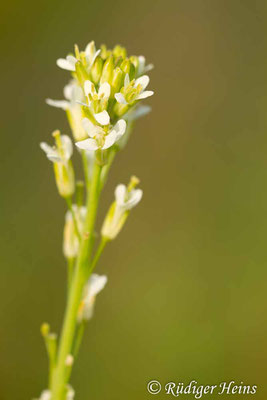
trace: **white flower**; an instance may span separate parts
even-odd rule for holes
[[[63,253],[66,258],[73,258],[77,256],[79,248],[79,239],[76,232],[74,223],[72,213],[68,210],[65,217],[65,223],[63,237]],[[78,229],[80,234],[82,234],[83,225],[86,215],[86,207],[82,206],[83,207],[77,207],[77,205],[73,205],[73,209],[77,224]]]
[[[104,125],[108,125],[110,122],[110,118],[108,112],[104,109],[107,107],[107,103],[110,96],[111,89],[109,83],[105,82],[100,85],[98,92],[96,91],[95,86],[91,81],[87,80],[84,84],[84,93],[88,100],[88,105],[84,103],[80,103],[87,107],[89,107],[93,114],[95,119],[99,124]],[[103,111],[96,113],[94,112],[96,108]]]
[[[140,76],[148,72],[154,68],[154,65],[152,64],[145,65],[146,63],[145,57],[141,55],[141,56],[138,57],[138,61],[137,76]]]
[[[85,130],[90,138],[79,142],[75,143],[78,148],[85,150],[96,150],[100,148],[104,150],[112,146],[116,141],[120,139],[125,132],[126,128],[126,122],[122,119],[117,122],[113,127],[110,126],[107,133],[103,127],[93,124],[88,118],[84,118],[82,122]],[[104,110],[98,117],[99,121],[106,122],[107,117],[106,114],[109,114]]]
[[[75,66],[77,61],[78,61],[74,56],[70,55],[67,55],[65,59],[63,58],[58,58],[56,62],[59,67],[65,70],[71,71],[75,71]]]
[[[152,91],[147,91],[145,90],[149,83],[149,76],[145,75],[144,75],[137,79],[130,82],[129,76],[127,73],[124,80],[124,86],[121,91],[120,93],[115,93],[115,97],[118,103],[126,105],[127,104],[131,104],[135,101],[143,99],[151,96],[155,93]]]
[[[100,53],[101,51],[100,49],[96,51],[95,44],[95,43],[96,42],[93,41],[89,42],[85,49],[85,54],[87,62],[90,68],[92,66],[96,58]]]
[[[75,82],[76,81],[72,81],[67,85],[65,86],[63,90],[64,96],[66,100],[58,100],[46,99],[46,103],[51,106],[63,109],[65,111],[76,105],[77,107],[77,102],[82,102],[84,99],[83,91],[82,90]]]
[[[84,84],[84,90],[85,94],[89,99],[89,100],[93,99],[94,100],[100,100],[104,99],[108,100],[110,96],[110,90],[111,92],[110,86],[108,82],[105,82],[100,85],[98,92],[96,91],[95,86],[90,80],[86,80]]]
[[[84,100],[84,95],[82,89],[74,82],[76,81],[72,81],[64,87],[63,93],[66,100],[58,100],[46,99],[46,103],[51,106],[55,107],[60,108],[66,111],[69,121],[75,140],[79,141],[85,139],[87,135],[86,134],[81,123],[82,119],[82,111],[80,105],[77,103],[82,103]]]
[[[115,192],[115,198],[117,207],[117,211],[120,213],[130,210],[138,204],[142,198],[143,192],[141,189],[132,189],[129,193],[127,189],[127,188],[124,184],[120,184],[116,187]]]
[[[74,72],[76,63],[78,60],[77,58],[71,55],[68,55],[65,59],[63,58],[59,58],[56,62],[59,67],[65,70],[71,71]],[[94,40],[87,45],[84,54],[85,52],[85,56],[88,66],[88,68],[91,68],[96,58],[100,52],[101,50],[96,51]]]
[[[81,302],[80,307],[78,313],[78,321],[80,322],[83,320],[87,320],[91,319],[93,315],[94,307],[96,296],[100,291],[102,291],[105,286],[107,282],[107,277],[104,275],[101,276],[96,274],[92,274],[84,289],[84,296],[82,301]]]
[[[40,143],[40,147],[46,154],[48,159],[53,162],[54,168],[55,178],[59,193],[63,198],[67,197],[72,196],[75,190],[75,180],[73,167],[70,159],[72,155],[73,151],[72,141],[69,137],[65,135],[61,136],[58,130],[52,133],[55,138],[56,146],[51,146],[44,142]]]
[[[51,161],[55,163],[66,163],[71,157],[73,152],[73,148],[71,139],[66,135],[62,135],[61,138],[61,148],[57,147],[53,146],[53,147],[44,142],[41,142],[40,145],[41,149],[46,153],[47,158]]]
[[[129,190],[125,185],[121,184],[118,185],[115,190],[115,202],[111,206],[108,212],[106,217],[102,228],[101,233],[103,237],[109,240],[113,240],[118,234],[122,228],[128,216],[128,212],[139,203],[142,197],[143,193],[142,189],[134,189],[135,185],[139,182],[137,178],[133,177],[130,184],[133,188]]]

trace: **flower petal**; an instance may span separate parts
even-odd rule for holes
[[[146,105],[138,105],[137,107],[131,110],[126,114],[125,113],[124,118],[128,121],[133,121],[138,119],[146,115],[150,112],[152,108],[150,106]]]
[[[125,202],[125,200],[127,189],[125,185],[123,184],[118,184],[115,190],[115,199],[117,203],[120,207],[124,206]]]
[[[75,145],[79,148],[85,150],[93,151],[98,149],[98,146],[95,139],[90,138],[82,141],[76,142]]]
[[[74,103],[80,101],[82,102],[84,99],[84,94],[82,88],[77,85],[73,85],[72,94],[71,100],[73,104]]]
[[[92,66],[93,65],[95,60],[100,53],[102,51],[100,49],[96,51],[91,61],[90,66],[91,68]]]
[[[82,125],[87,134],[91,137],[94,137],[96,135],[97,129],[96,131],[96,126],[87,118],[83,118],[82,123]]]
[[[110,132],[105,138],[105,142],[102,148],[103,150],[108,148],[112,146],[116,141],[117,139],[117,135],[115,131],[114,130]]]
[[[73,153],[73,147],[72,142],[69,136],[65,135],[62,135],[61,137],[62,145],[64,153],[64,156],[66,160],[69,160],[71,157]]]
[[[138,57],[138,75],[140,75],[144,72],[145,64],[145,57],[141,55],[141,56]]]
[[[99,124],[104,125],[108,125],[110,122],[110,118],[108,112],[105,110],[99,113],[95,114],[94,113],[94,117]]]
[[[64,96],[67,100],[71,100],[72,96],[72,94],[74,85],[72,82],[64,86],[63,91]]]
[[[107,282],[107,276],[103,275],[101,276],[97,274],[92,274],[88,283],[89,288],[88,293],[88,294],[90,298],[94,297],[101,291],[102,291],[105,286]]]
[[[46,143],[45,142],[41,142],[40,145],[41,149],[45,152],[48,159],[53,162],[58,162],[62,161],[61,158],[58,153],[57,150]]]
[[[86,56],[92,58],[94,53],[95,53],[95,43],[96,42],[92,41],[88,43],[85,49],[85,52]]]
[[[103,96],[104,99],[108,99],[110,97],[110,93],[111,89],[109,83],[107,82],[103,82],[105,83],[101,84],[98,92],[98,97]]]
[[[88,96],[90,93],[92,96],[92,93],[93,95],[94,85],[90,80],[86,80],[84,84],[84,91],[86,96]]]
[[[115,95],[115,99],[116,99],[118,103],[123,104],[128,104],[125,98],[122,94],[123,93],[116,93]]]
[[[138,59],[138,64],[137,75],[140,76],[146,73],[154,68],[154,65],[152,64],[145,65],[145,63],[146,61],[144,56],[139,56]]]
[[[75,65],[74,65],[67,60],[65,59],[61,58],[57,60],[56,63],[59,67],[65,70],[71,71],[75,71]]]
[[[71,65],[74,67],[74,71],[75,69],[75,65],[78,60],[73,56],[72,55],[68,55],[66,58],[66,59],[69,63]]]
[[[117,140],[125,133],[126,128],[126,124],[125,120],[122,119],[118,121],[112,129],[111,132],[115,131],[117,136],[117,137],[116,141]]]
[[[44,390],[41,394],[41,395],[39,400],[51,400],[51,394],[50,390]]]
[[[152,91],[145,91],[141,93],[137,96],[135,100],[138,100],[146,98],[151,96],[155,93]]]
[[[62,110],[66,110],[70,107],[70,103],[68,101],[62,100],[58,100],[46,99],[46,104],[47,104],[54,107],[64,109]]]
[[[129,199],[126,203],[125,206],[127,210],[129,210],[136,206],[140,201],[143,195],[143,191],[140,189],[135,189],[131,191],[129,195]]]
[[[144,72],[145,73],[146,73],[153,69],[154,69],[154,65],[151,63],[149,64],[146,66],[145,65]]]
[[[134,86],[134,87],[138,87],[136,86],[141,85],[143,91],[148,86],[150,79],[148,75],[144,75],[140,77],[141,78],[136,79]]]
[[[82,88],[72,81],[64,87],[63,91],[64,97],[72,103],[75,103],[79,101],[81,102],[84,100],[84,96]]]
[[[124,87],[127,87],[129,85],[130,81],[129,75],[128,72],[125,76],[124,83]]]

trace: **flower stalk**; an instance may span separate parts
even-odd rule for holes
[[[66,382],[65,379],[66,359],[72,348],[73,339],[75,334],[76,320],[83,288],[85,283],[88,278],[89,271],[88,267],[92,249],[94,234],[94,228],[96,217],[99,194],[99,190],[101,167],[95,162],[91,186],[90,195],[88,198],[87,209],[87,213],[80,250],[77,260],[76,268],[70,290],[69,298],[66,311],[62,330],[61,339],[58,355],[58,360],[52,387],[52,400],[59,400],[63,399]]]

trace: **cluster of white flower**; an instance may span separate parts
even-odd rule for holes
[[[150,110],[146,107],[140,106],[139,101],[153,95],[153,91],[145,90],[149,83],[149,77],[143,74],[153,68],[153,64],[145,65],[145,58],[141,56],[134,56],[128,57],[125,49],[118,45],[112,50],[107,50],[104,45],[97,51],[93,41],[86,46],[85,50],[80,52],[77,46],[75,46],[75,55],[69,55],[65,58],[57,59],[57,65],[61,68],[71,72],[73,79],[64,89],[65,100],[55,100],[47,99],[47,104],[61,108],[67,113],[77,147],[81,149],[92,151],[99,149],[105,150],[114,145],[124,134],[126,130],[126,121],[119,118],[125,115],[125,119],[139,117],[141,108],[143,115]]]
[[[144,74],[153,68],[152,64],[146,65],[144,56],[135,56],[127,57],[126,49],[118,45],[112,50],[108,50],[104,44],[96,51],[95,44],[92,40],[86,47],[84,51],[80,51],[75,45],[75,54],[57,60],[57,66],[72,73],[72,79],[63,89],[65,100],[46,100],[47,104],[63,109],[67,114],[75,143],[78,148],[87,152],[106,151],[116,145],[118,149],[124,146],[129,136],[132,121],[146,114],[151,110],[148,106],[140,105],[140,101],[152,95],[154,91],[146,90],[149,83],[149,76]],[[62,136],[60,146],[60,138],[57,137],[55,149],[45,143],[41,143],[41,148],[46,152],[47,156],[55,165],[56,179],[59,192],[63,197],[70,197],[74,192],[74,175],[70,159],[72,152],[72,143],[66,136]]]
[[[147,72],[153,68],[152,64],[147,65],[144,56],[127,56],[126,49],[118,45],[109,51],[104,44],[97,51],[92,40],[82,52],[75,46],[74,53],[57,60],[57,66],[71,73],[71,80],[63,89],[65,100],[46,100],[48,105],[62,109],[66,112],[75,144],[82,157],[86,183],[76,183],[72,161],[73,145],[69,136],[61,135],[58,130],[53,132],[55,145],[51,146],[43,142],[39,145],[53,165],[58,192],[67,202],[69,210],[66,214],[63,238],[63,253],[68,262],[69,296],[75,307],[75,313],[66,314],[66,318],[71,317],[76,322],[75,335],[70,339],[79,343],[77,331],[81,332],[86,321],[92,318],[97,294],[105,287],[108,278],[104,275],[91,274],[106,243],[116,238],[123,226],[131,209],[139,203],[143,194],[142,190],[135,187],[140,183],[136,177],[132,177],[128,186],[119,183],[115,190],[115,201],[111,204],[103,223],[98,248],[94,253],[94,225],[99,194],[104,184],[107,174],[116,152],[124,147],[127,142],[135,120],[145,115],[150,111],[150,107],[139,103],[144,99],[153,95],[153,91],[147,89],[149,82]],[[48,351],[50,364],[57,367],[53,372],[59,381],[51,380],[48,390],[43,391],[39,400],[54,400],[59,396],[61,400],[73,400],[75,391],[63,381],[65,367],[70,372],[75,355],[74,349],[61,347],[57,354],[57,336],[50,332],[49,324],[43,324],[42,332]],[[85,186],[86,191],[87,205],[83,205],[83,190]],[[76,273],[85,267],[89,267],[86,275]],[[73,195],[76,195],[76,204],[73,204]],[[70,329],[70,337],[74,331]]]

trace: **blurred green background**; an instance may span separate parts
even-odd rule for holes
[[[2,224],[0,294],[1,329],[0,338],[0,400],[26,400],[37,396],[46,386],[47,360],[39,329],[42,321],[48,321],[59,332],[65,301],[65,263],[61,251],[65,207],[56,190],[51,167],[38,147],[41,140],[50,140],[50,133],[57,128],[70,134],[64,112],[45,106],[45,97],[62,99],[62,88],[70,75],[56,67],[55,60],[67,54],[77,42],[82,49],[93,38],[98,46],[104,42],[110,47],[118,43],[126,46],[131,54],[144,54],[156,67],[151,73],[150,89],[155,89],[155,96],[148,100],[154,111],[138,123],[127,147],[117,158],[101,201],[100,224],[112,199],[115,185],[120,182],[126,183],[132,173],[140,177],[144,195],[143,201],[131,215],[125,228],[116,241],[110,244],[100,262],[98,272],[108,274],[109,283],[97,300],[95,317],[90,324],[72,379],[77,399],[93,400],[151,399],[145,388],[150,379],[157,379],[163,384],[170,381],[187,383],[193,379],[209,385],[229,380],[260,386],[253,398],[266,399],[267,321],[266,299],[267,259],[267,221],[266,32],[266,0],[208,0],[68,1],[15,1],[2,3],[0,32],[2,92],[1,143],[1,220]],[[209,395],[205,398],[233,398]],[[154,398],[164,399],[167,395],[161,394]]]

